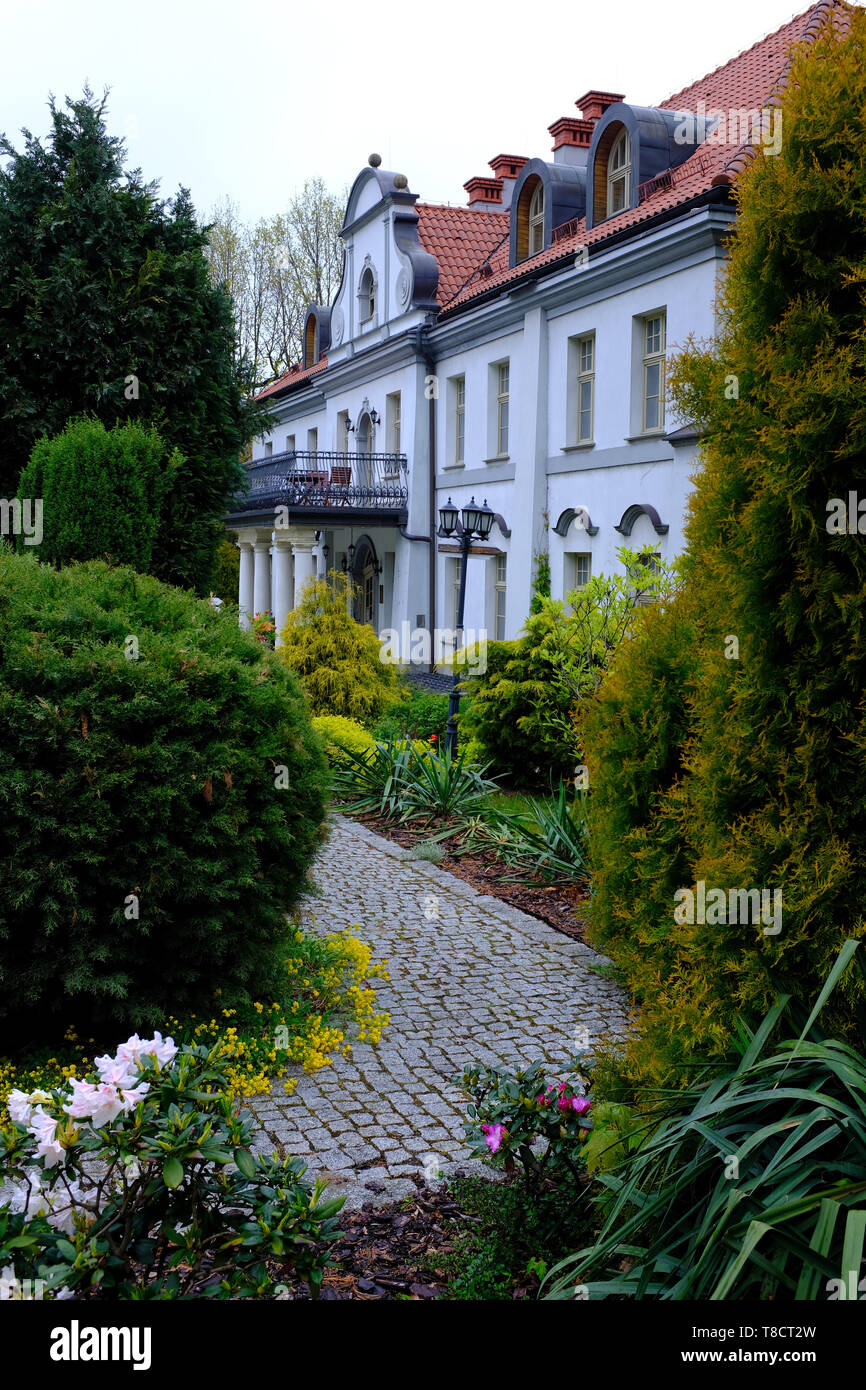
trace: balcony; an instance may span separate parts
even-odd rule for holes
[[[406,455],[396,453],[370,453],[291,451],[259,460],[247,467],[249,493],[236,499],[230,517],[234,522],[241,518],[254,521],[274,512],[277,507],[286,507],[298,523],[335,524],[368,521],[384,524],[406,524],[408,502],[408,467]]]

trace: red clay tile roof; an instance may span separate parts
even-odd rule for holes
[[[258,392],[255,397],[256,400],[261,400],[279,391],[283,388],[306,380],[325,369],[329,363],[326,355],[310,368],[302,369],[297,365]]]
[[[439,266],[438,303],[443,306],[459,293],[479,267],[509,235],[509,219],[506,212],[490,210],[471,210],[465,207],[419,203],[414,206],[419,218],[418,233],[421,246],[435,258]]]
[[[568,236],[562,237],[542,252],[510,268],[507,243],[476,270],[461,292],[443,303],[443,312],[451,313],[468,304],[475,297],[574,255],[581,246],[589,246],[678,206],[685,205],[715,184],[733,182],[752,156],[751,146],[703,145],[674,171],[671,179],[648,193],[638,205],[588,230],[584,219],[576,221]],[[850,7],[844,0],[817,0],[808,10],[697,82],[659,104],[668,110],[694,110],[697,102],[703,100],[707,109],[717,107],[725,111],[766,107],[785,81],[792,44],[812,39],[828,15],[833,12],[844,26]]]

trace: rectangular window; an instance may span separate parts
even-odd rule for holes
[[[349,442],[349,432],[348,428],[349,420],[349,415],[347,410],[338,411],[337,418],[337,427],[336,448],[338,452],[348,452]]]
[[[571,553],[567,552],[565,556],[564,593],[566,594],[585,587],[591,576],[591,554],[587,552],[581,553]]]
[[[286,437],[286,444],[285,446],[287,454],[295,451],[295,434],[288,434]]]
[[[501,641],[505,639],[506,595],[506,580],[507,556],[500,555],[496,557],[495,583],[494,620],[494,640]]]
[[[664,313],[644,318],[643,369],[643,408],[642,429],[646,431],[662,429],[664,425],[665,355],[666,319]]]
[[[578,368],[577,397],[577,443],[592,442],[594,427],[594,383],[595,375],[594,336],[589,335],[579,339],[577,346]]]
[[[401,392],[396,392],[386,396],[386,418],[388,445],[388,451],[394,453],[401,453]]]
[[[646,552],[637,556],[639,564],[645,569],[648,581],[659,571],[661,563],[661,557],[659,552]],[[648,606],[653,600],[650,594],[642,590],[642,584],[639,578],[636,585],[636,602],[638,606]]]
[[[454,382],[455,438],[455,445],[454,462],[462,465],[465,461],[465,376],[458,376]]]
[[[269,441],[264,444],[264,451],[265,457],[271,457],[273,453],[273,443]]]
[[[459,600],[460,576],[460,567],[461,563],[459,559],[449,560],[449,582],[448,586],[449,592],[447,598],[451,629],[456,632],[457,628]]]
[[[318,428],[313,428],[308,430],[307,445],[307,449],[310,454],[316,454],[318,451]]]
[[[504,457],[508,455],[509,449],[509,410],[510,366],[508,362],[498,364],[497,375],[497,406],[496,453],[497,457]]]

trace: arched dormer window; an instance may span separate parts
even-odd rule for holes
[[[614,141],[609,154],[607,168],[607,183],[606,214],[609,218],[629,207],[630,195],[630,146],[628,132],[624,127]]]
[[[304,332],[303,368],[310,368],[317,363],[319,358],[319,341],[318,326],[315,314],[310,312],[307,317]]]
[[[544,246],[544,189],[543,185],[539,179],[530,199],[528,214],[528,256],[533,256],[542,250]]]
[[[544,185],[539,175],[527,178],[520,192],[517,208],[517,241],[516,252],[518,262],[536,254],[544,248]]]
[[[362,325],[371,323],[375,316],[375,279],[371,267],[367,266],[362,273],[359,286],[359,320]]]

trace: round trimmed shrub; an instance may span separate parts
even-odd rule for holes
[[[323,832],[327,768],[296,678],[235,621],[192,595],[126,569],[93,562],[59,570],[0,548],[0,1017],[19,1009],[39,1018],[40,1032],[72,1020],[140,1027],[189,1011],[230,1003],[253,983],[259,991],[278,961],[286,920]]]

